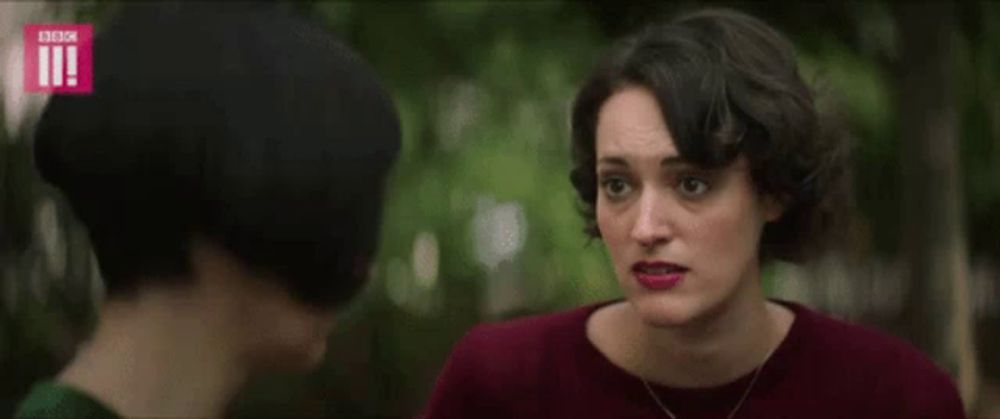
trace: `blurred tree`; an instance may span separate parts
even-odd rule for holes
[[[912,342],[957,373],[961,393],[966,404],[971,407],[975,397],[977,374],[968,289],[969,270],[963,217],[957,110],[954,83],[954,6],[946,3],[905,3],[893,5],[899,31],[900,55],[895,69],[899,132],[902,144],[899,150],[903,171],[903,236],[902,241],[908,281],[906,302],[901,318],[905,320],[904,329]]]

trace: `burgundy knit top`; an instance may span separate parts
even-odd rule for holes
[[[610,301],[564,312],[476,326],[457,344],[440,375],[424,415],[429,419],[460,418],[667,418],[639,379],[613,364],[594,347],[585,334],[588,316]],[[871,329],[839,321],[798,304],[778,301],[797,315],[789,333],[760,372],[754,387],[734,418],[902,418],[964,419],[963,407],[951,378],[910,344]],[[679,419],[726,418],[743,394],[752,378],[749,374],[730,383],[714,388],[685,389],[651,385],[658,397]]]

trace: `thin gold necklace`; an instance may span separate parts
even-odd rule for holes
[[[777,349],[776,345],[768,354],[762,363],[755,369],[750,382],[739,400],[727,416],[727,419],[732,419],[743,405],[751,392],[757,380],[760,373],[773,354]],[[659,397],[655,393],[647,380],[641,377],[639,378],[653,400],[664,413],[671,419],[678,419],[674,413],[668,409]]]

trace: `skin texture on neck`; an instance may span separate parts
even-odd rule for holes
[[[98,325],[92,339],[82,347],[77,356],[58,378],[59,382],[76,388],[98,399],[124,417],[221,417],[229,400],[246,381],[247,371],[234,335],[234,322],[239,320],[220,298],[212,298],[210,294],[158,289],[145,292],[133,299],[107,302],[101,311]]]
[[[143,285],[134,295],[113,297],[102,306],[95,334],[59,377],[59,381],[91,395],[125,417],[220,417],[229,401],[253,372],[264,370],[307,370],[322,361],[326,348],[326,339],[334,322],[332,309],[317,309],[298,302],[280,286],[281,278],[267,278],[255,272],[223,248],[207,241],[195,241],[192,246],[190,278],[166,278],[162,281],[140,281]]]
[[[587,322],[587,337],[609,361],[631,374],[655,383],[678,388],[702,388],[723,385],[752,372],[781,342],[788,333],[794,320],[794,314],[788,309],[764,299],[759,286],[755,283],[749,284],[757,289],[742,294],[738,294],[718,310],[689,324],[671,327],[658,326],[644,322],[627,301],[603,307],[594,313]]]

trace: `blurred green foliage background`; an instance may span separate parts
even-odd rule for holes
[[[705,4],[689,2],[586,3],[567,1],[429,2],[389,1],[381,2],[295,2],[291,6],[316,15],[372,63],[394,95],[403,120],[404,148],[389,187],[380,253],[370,286],[344,314],[331,340],[327,362],[313,374],[263,377],[251,384],[232,408],[232,417],[410,417],[419,411],[452,344],[476,322],[547,312],[619,295],[603,244],[587,241],[570,180],[568,109],[578,85],[610,42],[644,25]],[[902,247],[900,150],[911,140],[899,136],[897,72],[899,34],[889,2],[854,2],[709,4],[731,6],[758,16],[785,32],[797,46],[802,73],[818,88],[824,105],[844,112],[855,141],[854,179],[862,234],[853,245],[864,261],[832,259],[847,275],[795,284],[777,279],[792,268],[771,270],[768,286],[776,295],[802,299],[843,316],[890,328],[900,306],[878,301],[899,301],[896,287],[874,295],[844,278],[859,271],[895,272]],[[33,382],[56,373],[88,331],[102,290],[84,233],[57,195],[40,182],[31,167],[29,138],[40,104],[5,85],[4,119],[0,137],[0,416],[5,416]],[[997,395],[993,382],[1000,378],[1000,302],[1000,3],[966,2],[955,6],[953,52],[944,58],[952,61],[958,123],[962,212],[969,266],[983,404]],[[23,23],[58,21],[94,22],[97,28],[115,9],[114,2],[53,3],[4,4],[7,24],[0,28],[0,56],[6,64]],[[14,78],[12,65],[4,64],[2,78]],[[830,272],[829,264],[809,268],[808,272]]]

